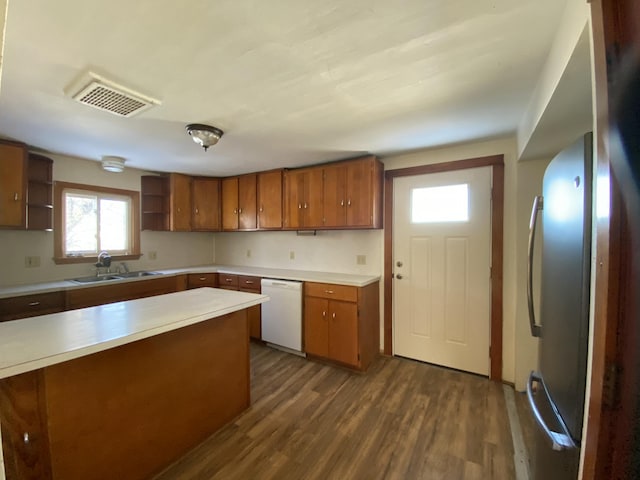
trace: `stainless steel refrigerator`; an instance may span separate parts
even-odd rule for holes
[[[532,478],[539,480],[576,480],[578,472],[584,408],[588,341],[591,242],[592,136],[590,132],[556,156],[546,169],[543,181],[543,195],[535,198],[530,222],[528,289],[530,325],[532,335],[539,338],[539,356],[538,371],[531,373],[527,386],[528,399],[538,427],[536,434],[535,450],[532,454]],[[542,227],[542,257],[540,311],[536,317],[533,305],[532,277],[535,231],[538,224]]]

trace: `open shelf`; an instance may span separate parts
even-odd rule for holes
[[[53,216],[53,191],[52,170],[53,160],[40,154],[28,153],[27,178],[28,183],[27,190],[27,230],[43,230],[50,231],[54,228],[52,222]]]

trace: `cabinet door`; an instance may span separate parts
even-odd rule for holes
[[[260,173],[258,176],[258,200],[257,204],[258,210],[258,228],[263,229],[275,229],[282,228],[282,171],[274,171],[272,172]]]
[[[321,228],[323,225],[323,168],[310,168],[307,172],[304,179],[305,189],[304,212],[304,226]]]
[[[325,227],[336,227],[345,225],[346,217],[346,168],[341,165],[332,165],[324,168],[323,204],[324,210],[324,219],[323,223]]]
[[[191,231],[191,178],[186,175],[172,173],[170,176],[170,231]]]
[[[328,347],[329,331],[328,317],[329,313],[327,300],[313,297],[305,297],[304,318],[304,338],[305,342],[304,349],[306,353],[323,357],[327,357],[329,353]]]
[[[223,230],[238,230],[238,177],[223,178],[221,182],[222,198],[222,226]]]
[[[5,144],[0,144],[0,226],[22,228],[26,228],[26,151],[24,147],[19,145]]]
[[[302,226],[302,209],[304,201],[304,171],[290,171],[285,173],[284,178],[284,227],[294,229]]]
[[[353,303],[338,301],[329,301],[329,308],[330,313],[329,320],[329,337],[328,342],[329,358],[347,364],[357,366],[359,362],[358,355],[358,319],[357,304]]]
[[[192,182],[192,202],[193,206],[192,217],[192,230],[213,231],[220,229],[220,183],[218,179],[208,178],[194,178]]]
[[[239,176],[238,185],[239,190],[238,199],[238,211],[239,215],[238,228],[242,230],[255,230],[257,226],[257,214],[256,210],[257,196],[257,175],[254,174]]]
[[[247,314],[249,325],[249,336],[254,339],[261,340],[261,305],[256,305],[247,308]]]
[[[373,190],[372,160],[362,160],[348,163],[346,171],[347,181],[347,191],[346,225],[351,226],[372,226]]]

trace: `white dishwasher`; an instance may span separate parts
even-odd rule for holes
[[[269,301],[262,304],[261,312],[262,332],[262,340],[275,346],[283,347],[296,353],[300,354],[302,350],[302,282],[288,281],[262,278],[261,282],[262,294],[270,297]]]

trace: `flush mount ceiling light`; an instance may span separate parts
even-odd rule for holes
[[[125,160],[124,158],[113,156],[103,156],[101,162],[103,170],[110,172],[119,173],[124,170]]]
[[[203,147],[205,151],[211,146],[215,145],[221,138],[224,132],[221,130],[215,127],[202,124],[190,124],[186,126],[187,132],[192,138],[195,143]]]

